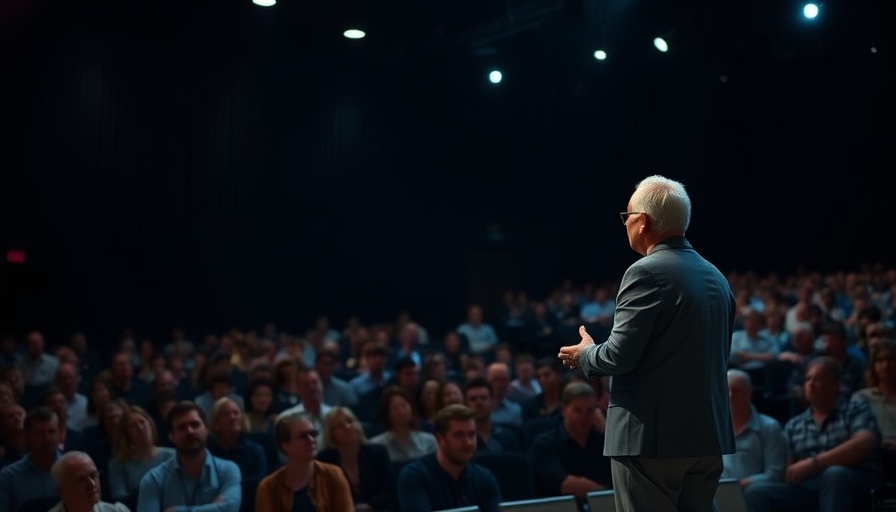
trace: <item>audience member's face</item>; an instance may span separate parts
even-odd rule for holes
[[[449,383],[442,388],[442,405],[443,407],[447,405],[456,403],[461,405],[463,402],[463,396],[459,387],[453,383]]]
[[[26,412],[24,408],[16,404],[6,405],[0,406],[0,431],[10,434],[17,432],[21,432],[24,428],[24,423]]]
[[[425,410],[431,413],[435,413],[436,399],[439,387],[439,382],[435,380],[427,380],[424,384],[423,388],[421,391],[421,401]]]
[[[399,341],[402,346],[406,348],[412,348],[416,346],[418,338],[418,332],[416,327],[410,324],[403,327],[399,332]]]
[[[444,454],[445,458],[455,465],[462,466],[468,464],[475,454],[477,443],[477,434],[475,420],[453,420],[449,422],[448,428],[445,434],[437,434],[437,440],[440,451]]]
[[[482,322],[483,316],[482,308],[474,306],[468,310],[468,322],[474,326],[478,325]]]
[[[446,353],[454,354],[459,352],[460,346],[460,340],[458,335],[452,332],[447,334],[444,339],[443,342],[444,349]]]
[[[56,385],[66,397],[73,398],[77,391],[79,380],[77,371],[71,364],[61,364],[57,372],[56,379]]]
[[[334,423],[332,434],[334,442],[339,446],[351,446],[355,445],[359,442],[360,438],[357,428],[351,418],[343,415]]]
[[[46,397],[44,405],[54,411],[61,422],[67,418],[67,407],[68,405],[64,395],[61,393],[54,393]]]
[[[384,354],[377,352],[368,354],[365,358],[366,366],[370,372],[378,374],[382,372],[385,368],[386,358]]]
[[[152,434],[152,429],[148,419],[141,414],[136,412],[128,413],[126,420],[128,436],[132,443],[136,446],[147,446],[153,443]]]
[[[389,414],[390,422],[393,427],[404,427],[412,423],[413,416],[413,410],[411,404],[403,397],[399,395],[393,395],[390,399]]]
[[[233,402],[228,402],[222,406],[219,412],[216,427],[220,433],[227,435],[239,434],[242,430],[242,412],[237,404]]]
[[[40,333],[34,332],[35,333],[30,333],[26,339],[26,352],[29,357],[30,358],[34,359],[40,356],[44,350],[44,342],[43,337]]]
[[[217,382],[209,385],[209,393],[214,400],[224,397],[228,396],[232,393],[232,388],[230,384],[222,382]]]
[[[888,383],[892,384],[896,379],[896,352],[885,349],[877,352],[873,361],[874,367],[874,371],[878,378],[879,382]]]
[[[196,410],[189,410],[173,419],[171,431],[168,436],[178,452],[188,456],[194,456],[198,455],[204,451],[206,447],[208,432],[205,424],[199,414]]]
[[[175,394],[176,384],[173,373],[167,370],[156,374],[154,381],[154,389],[157,398],[172,396]]]
[[[826,354],[837,356],[846,353],[846,340],[841,337],[842,336],[831,334],[823,334],[821,338],[823,350]]]
[[[129,357],[125,354],[117,354],[114,358],[112,364],[112,374],[115,380],[119,382],[129,382],[133,375],[133,369]]]
[[[728,382],[730,406],[733,411],[745,412],[749,410],[752,397],[749,389],[745,383],[741,381],[741,379],[734,376],[728,376]]]
[[[548,391],[552,392],[558,389],[560,381],[560,374],[552,369],[552,368],[545,366],[536,369],[536,378],[543,391]]]
[[[267,386],[259,386],[254,389],[249,399],[250,403],[250,410],[263,413],[269,410],[273,401],[273,393],[271,388]]]
[[[520,381],[525,382],[529,382],[533,378],[534,374],[534,367],[532,363],[526,362],[522,362],[515,365],[517,377]]]
[[[807,369],[804,384],[804,392],[807,402],[813,405],[826,403],[835,400],[839,392],[839,382],[822,364],[813,364]]]
[[[31,421],[29,426],[26,430],[26,442],[31,452],[46,457],[52,456],[55,452],[59,443],[59,429],[57,419],[53,418],[52,420],[46,421]]]
[[[562,406],[562,414],[565,427],[570,434],[576,436],[587,436],[594,424],[595,412],[597,408],[597,399],[593,396],[583,396],[571,400],[568,404]]]
[[[510,377],[508,367],[497,364],[492,364],[487,371],[487,379],[492,388],[493,393],[496,398],[503,398],[506,394],[507,389],[510,383]]]
[[[335,373],[337,366],[336,360],[328,355],[323,357],[318,356],[315,360],[315,368],[319,376],[323,379],[328,379]]]
[[[116,403],[109,402],[103,407],[103,413],[102,422],[107,433],[111,433],[114,432],[123,414],[123,410],[121,406]]]
[[[322,395],[322,388],[319,376],[313,371],[307,371],[299,375],[297,382],[297,391],[303,402],[303,403],[312,402],[319,402]]]
[[[91,399],[96,406],[98,411],[102,411],[103,406],[110,400],[110,392],[108,387],[102,383],[97,383],[92,386],[90,393],[91,393]]]
[[[290,421],[290,439],[280,445],[289,460],[306,462],[314,459],[317,451],[316,431],[311,423],[303,419]]]
[[[67,509],[72,509],[74,504],[82,505],[86,504],[95,505],[100,499],[101,490],[98,470],[94,463],[86,458],[74,457],[67,460],[62,480],[56,487],[57,492]]]
[[[418,367],[416,366],[408,366],[401,369],[396,376],[396,380],[398,385],[410,390],[414,389],[417,384],[419,373]]]
[[[466,405],[474,411],[478,420],[485,420],[490,417],[492,410],[492,398],[489,390],[485,387],[474,387],[466,390]]]

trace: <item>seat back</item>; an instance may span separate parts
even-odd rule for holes
[[[744,499],[742,489],[737,479],[730,478],[720,480],[715,495],[716,509],[720,512],[749,512]]]
[[[600,490],[588,493],[587,500],[591,512],[616,512],[615,495],[613,490]]]
[[[570,495],[559,496],[507,502],[503,502],[499,505],[499,509],[503,512],[579,512],[578,504],[574,496]]]

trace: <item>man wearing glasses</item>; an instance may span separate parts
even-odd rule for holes
[[[598,346],[582,325],[579,344],[560,348],[559,359],[570,368],[581,367],[588,377],[612,375],[604,454],[610,457],[617,511],[638,511],[712,511],[713,499],[722,469],[722,454],[734,453],[735,448],[727,388],[727,369],[735,310],[734,296],[724,275],[696,252],[684,236],[690,220],[691,202],[682,184],[661,176],[650,176],[639,183],[621,217],[631,248],[643,256],[628,268],[620,284],[611,335]]]
[[[266,477],[259,483],[255,500],[255,511],[260,512],[344,512],[354,510],[353,498],[349,482],[342,469],[338,466],[315,460],[317,452],[317,439],[320,434],[314,427],[311,417],[304,413],[293,413],[282,415],[275,425],[274,434],[278,447],[287,458],[284,466]]]
[[[201,408],[192,401],[183,401],[174,405],[168,415],[170,431],[169,436],[176,450],[176,456],[149,471],[142,479],[138,494],[137,512],[238,512],[242,498],[240,469],[234,462],[212,456],[206,448],[208,433],[205,416]]]

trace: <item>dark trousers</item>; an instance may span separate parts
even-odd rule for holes
[[[722,459],[720,455],[702,457],[682,458],[618,457],[613,457],[611,465],[617,512],[712,512],[715,493],[722,470]]]

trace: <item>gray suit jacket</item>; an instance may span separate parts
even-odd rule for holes
[[[631,265],[621,280],[612,332],[606,342],[585,348],[580,354],[579,363],[588,376],[611,375],[610,398],[606,427],[605,456],[643,456],[657,458],[697,457],[733,453],[735,448],[727,391],[727,368],[735,310],[734,296],[726,279],[717,268],[700,256],[684,237],[675,237],[657,244],[651,253]]]

